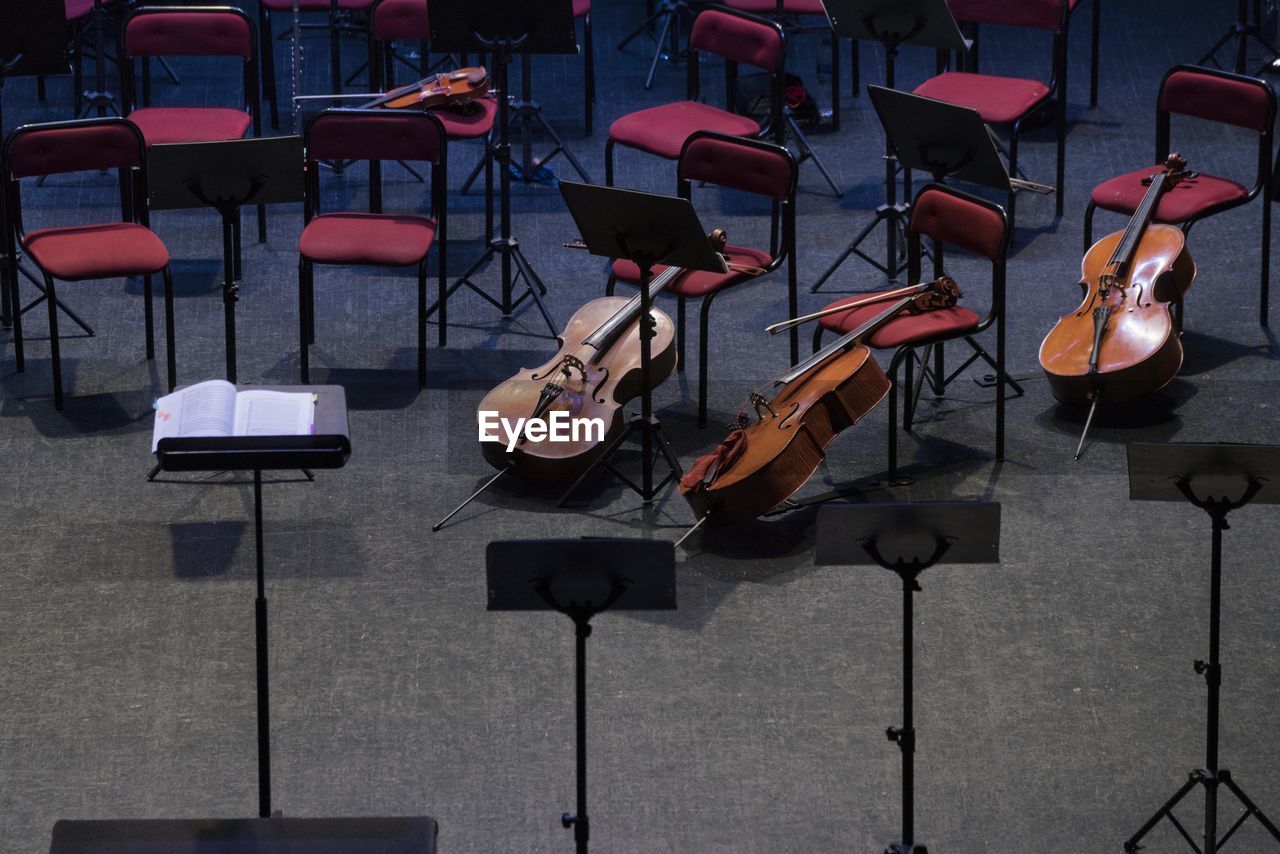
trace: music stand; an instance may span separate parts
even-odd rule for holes
[[[667,196],[612,187],[562,182],[561,192],[589,253],[597,256],[630,260],[639,268],[641,384],[641,411],[559,499],[560,507],[598,469],[605,468],[648,503],[669,482],[679,478],[683,472],[652,411],[651,366],[651,340],[654,334],[650,288],[653,265],[658,264],[723,274],[728,270],[724,257],[712,248],[690,200],[676,196]],[[642,478],[639,486],[622,474],[611,461],[619,449],[638,430],[642,440]],[[668,466],[668,474],[655,486],[653,476],[655,442]]]
[[[885,52],[885,87],[894,88],[896,58],[900,45],[910,44],[950,51],[965,51],[971,43],[964,38],[945,0],[823,0],[835,38],[848,37],[854,39],[880,42]],[[893,281],[906,266],[898,260],[898,240],[901,235],[905,246],[905,226],[907,219],[907,205],[897,201],[896,165],[892,159],[892,149],[886,135],[885,202],[877,208],[872,219],[811,287],[811,292],[817,292],[825,282],[850,255],[857,255]],[[882,264],[860,249],[860,245],[882,222],[886,224],[886,262]],[[911,195],[909,174],[904,174],[904,200],[909,201]]]
[[[1253,39],[1268,52],[1268,59],[1259,66],[1257,73],[1259,74],[1273,64],[1280,55],[1280,51],[1263,33],[1261,3],[1256,0],[1237,0],[1236,20],[1228,27],[1226,32],[1196,64],[1206,66],[1210,64],[1218,68],[1223,68],[1216,55],[1234,39],[1234,72],[1246,75],[1247,52],[1249,39]]]
[[[7,78],[66,74],[69,70],[67,50],[67,22],[64,4],[56,2],[29,3],[6,0],[0,3],[0,140],[6,137],[8,130],[3,118],[3,88]],[[3,267],[0,272],[0,324],[7,328],[12,324],[16,312],[26,313],[46,299],[43,281],[22,265],[12,230],[7,221],[7,211],[0,204],[0,228],[4,233]],[[24,275],[42,295],[23,309],[21,305],[16,274]],[[59,299],[56,305],[89,336],[94,336],[93,329]],[[17,370],[22,370],[22,361],[19,357]]]
[[[497,117],[498,141],[492,155],[497,161],[500,174],[500,235],[491,241],[484,252],[445,293],[444,300],[464,285],[509,317],[525,299],[531,299],[543,318],[553,339],[560,333],[541,297],[547,290],[522,251],[511,230],[511,164],[509,82],[509,65],[513,54],[574,54],[578,50],[570,0],[531,3],[526,0],[428,0],[432,50],[448,53],[491,53],[498,109]],[[496,255],[501,260],[501,299],[495,299],[473,281],[473,276]],[[513,301],[513,288],[522,277],[526,291]],[[428,308],[428,317],[440,307],[439,301]]]
[[[827,505],[818,510],[814,565],[877,565],[896,573],[903,583],[903,726],[886,728],[887,739],[898,744],[902,754],[902,839],[889,845],[884,854],[927,854],[927,848],[914,841],[914,755],[915,747],[913,677],[913,593],[921,589],[917,580],[922,571],[937,564],[995,564],[999,562],[1000,504],[992,502],[927,502],[912,504]]]
[[[173,854],[177,852],[200,852],[204,854],[367,854],[436,854],[437,823],[428,817],[365,818],[276,818],[248,819],[131,820],[60,820],[54,824],[50,854]]]
[[[590,619],[607,610],[676,610],[674,546],[668,541],[612,538],[585,538],[581,539],[494,541],[486,548],[486,569],[489,611],[558,611],[573,620],[575,633],[576,813],[562,813],[562,826],[573,829],[577,854],[588,853],[589,825],[587,808],[586,679],[586,640],[591,634]]]
[[[286,136],[209,142],[153,145],[148,152],[150,206],[152,210],[210,207],[218,211],[222,219],[223,255],[223,297],[227,380],[234,383],[237,377],[236,359],[235,308],[238,298],[240,271],[240,210],[242,206],[302,201],[304,180],[302,141],[298,136]]]
[[[336,469],[344,466],[351,452],[344,387],[334,385],[312,386],[251,386],[246,388],[294,392],[312,392],[315,396],[314,433],[303,436],[264,436],[165,438],[159,441],[156,452],[157,465],[147,477],[152,481],[157,472],[209,472],[253,470],[256,574],[255,624],[259,817],[266,818],[271,815],[270,738],[267,608],[265,584],[262,501],[262,472],[268,470],[303,470],[310,477],[310,469]]]
[[[1187,781],[1123,845],[1130,854],[1141,849],[1140,841],[1165,817],[1170,821],[1197,853],[1214,854],[1252,814],[1274,839],[1280,843],[1280,830],[1218,763],[1221,668],[1219,656],[1221,605],[1222,532],[1228,528],[1227,514],[1250,503],[1280,504],[1280,446],[1218,443],[1134,443],[1127,448],[1131,500],[1187,502],[1209,514],[1211,523],[1209,660],[1195,660],[1194,671],[1204,676],[1208,689],[1205,768],[1192,771]],[[1203,849],[1196,845],[1171,810],[1199,784],[1205,788]],[[1218,786],[1226,786],[1246,810],[1220,839],[1217,833]]]

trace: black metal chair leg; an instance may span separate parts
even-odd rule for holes
[[[418,346],[417,362],[418,372],[418,383],[421,388],[426,386],[426,336],[427,314],[426,286],[427,274],[427,262],[425,256],[419,265],[418,280],[417,340]],[[445,322],[445,301],[442,296],[439,303],[441,347],[443,345]],[[442,278],[441,283],[442,292],[445,285]]]
[[[44,278],[46,294],[46,302],[48,309],[51,352],[51,361],[53,377],[55,410],[63,410],[63,395],[57,315],[57,302],[54,283],[53,279],[45,273]]]
[[[172,276],[170,267],[166,265],[162,272],[163,285],[165,290],[164,297],[165,326],[167,361],[168,389],[171,393],[174,389],[177,381],[174,309],[174,293]]]
[[[309,322],[309,304],[307,280],[307,262],[300,257],[298,270],[299,318],[300,367],[300,382],[305,384],[310,382],[309,371],[309,351],[308,347],[310,335]]]
[[[150,360],[154,359],[153,300],[153,283],[151,274],[143,275],[144,300],[145,348],[146,358]]]

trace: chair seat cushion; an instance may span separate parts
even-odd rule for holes
[[[904,310],[874,333],[866,343],[877,349],[891,349],[932,339],[959,336],[976,329],[982,319],[968,308],[957,305],[949,308],[930,310],[914,315]],[[842,334],[848,333],[876,317],[888,307],[887,301],[868,305],[820,318],[818,322],[825,329]],[[829,307],[864,299],[877,294],[860,294],[834,302]]]
[[[590,0],[573,0],[572,5],[572,14],[575,18],[584,16],[591,11],[591,4]]]
[[[169,254],[161,239],[146,227],[132,223],[107,223],[91,225],[51,228],[29,233],[23,243],[27,253],[38,266],[56,279],[72,281],[157,273],[169,264]]]
[[[1043,101],[1050,93],[1048,86],[1038,80],[961,72],[947,72],[927,80],[914,90],[914,94],[974,109],[985,122],[997,124],[1011,123],[1024,116]]]
[[[430,112],[440,120],[449,139],[470,139],[482,137],[488,134],[494,125],[498,105],[495,97],[484,97],[475,100],[461,108],[455,109],[445,108],[435,109]]]
[[[1243,202],[1248,196],[1248,190],[1238,183],[1211,175],[1199,174],[1195,177],[1182,180],[1162,193],[1153,216],[1154,221],[1169,224],[1182,223],[1196,218],[1205,212],[1220,205]],[[1091,198],[1095,205],[1106,210],[1131,215],[1140,204],[1148,188],[1141,182],[1156,171],[1157,167],[1149,166],[1119,176],[1097,185],[1092,191]]]
[[[251,117],[246,111],[225,108],[183,107],[148,107],[134,110],[128,117],[141,131],[147,145],[230,140],[243,138],[251,124]]]
[[[388,266],[408,266],[421,262],[429,252],[435,236],[437,225],[433,219],[408,215],[351,213],[333,213],[316,216],[304,229],[299,240],[299,251],[307,259],[317,263],[330,264]]]
[[[722,274],[700,271],[690,271],[681,275],[665,287],[665,292],[691,298],[702,297],[744,282],[754,277],[742,272],[732,271]],[[772,260],[768,253],[755,249],[729,245],[723,250],[734,263],[765,268]],[[612,271],[619,281],[631,285],[638,285],[640,277],[639,269],[634,262],[619,259],[613,263]],[[653,272],[654,277],[667,269],[666,265],[655,265]]]
[[[87,16],[92,10],[94,6],[94,0],[65,0],[64,5],[66,17],[69,22],[75,22]]]
[[[729,135],[751,137],[759,135],[760,123],[749,117],[737,115],[716,107],[692,101],[681,101],[634,112],[623,116],[612,123],[608,136],[616,143],[638,149],[668,159],[677,159],[686,139],[695,132],[702,130],[718,131]]]

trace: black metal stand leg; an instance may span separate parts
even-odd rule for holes
[[[587,809],[587,753],[586,730],[586,639],[591,635],[590,613],[571,613],[575,626],[575,707],[576,729],[576,813],[563,813],[561,819],[562,827],[574,829],[576,854],[588,854],[589,838],[589,823]]]
[[[235,384],[237,376],[235,307],[238,300],[238,285],[235,280],[235,263],[234,240],[236,209],[221,211],[223,222],[224,275],[223,292],[225,343],[227,380]]]
[[[914,845],[914,755],[915,749],[913,675],[913,593],[920,589],[917,580],[918,570],[912,572],[910,567],[905,567],[899,572],[903,585],[903,725],[899,727],[890,727],[885,731],[889,740],[898,744],[902,754],[902,841],[889,844],[885,854],[927,854],[926,847]]]
[[[269,699],[267,601],[265,595],[265,580],[262,509],[262,470],[254,470],[254,496],[257,594],[255,602],[255,629],[259,805],[259,817],[268,818],[271,814],[270,734]]]

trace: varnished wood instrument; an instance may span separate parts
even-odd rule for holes
[[[1039,358],[1055,398],[1067,404],[1091,407],[1075,455],[1078,460],[1098,402],[1119,403],[1156,391],[1172,380],[1182,364],[1183,352],[1170,306],[1180,301],[1194,279],[1196,269],[1179,228],[1150,222],[1162,191],[1190,175],[1180,154],[1172,153],[1163,167],[1155,167],[1142,201],[1124,229],[1101,238],[1088,251],[1082,261],[1083,300],[1074,311],[1061,317],[1042,343]]]
[[[481,442],[484,458],[492,465],[531,483],[553,485],[573,483],[602,453],[625,426],[622,407],[642,392],[640,347],[641,321],[641,293],[631,297],[604,297],[588,302],[573,315],[560,336],[560,347],[555,356],[537,368],[523,370],[494,388],[481,402],[477,411],[496,412],[510,424],[521,418],[544,418],[554,410],[564,410],[574,419],[601,418],[607,426],[603,442],[585,432],[575,441],[534,442],[522,437],[512,452],[501,442]],[[652,320],[650,387],[657,387],[674,371],[677,361],[674,324],[666,314],[656,308],[651,310]],[[647,288],[649,302],[686,270],[670,266],[652,278]],[[718,252],[726,245],[725,231],[717,229],[707,237]]]
[[[944,278],[898,290],[904,296],[889,303],[884,311],[751,393],[733,431],[715,451],[699,459],[681,481],[680,489],[701,520],[716,525],[755,518],[783,503],[808,481],[825,457],[825,448],[844,430],[854,425],[888,393],[891,383],[862,341],[905,310],[920,311],[953,306],[960,295],[953,279]],[[745,408],[754,409],[755,423],[750,423]],[[764,395],[769,388],[777,389],[770,399]]]
[[[425,110],[442,107],[459,107],[488,93],[489,77],[486,69],[482,67],[470,67],[437,74],[410,85],[395,89],[363,106],[366,108],[397,109],[420,109]]]

